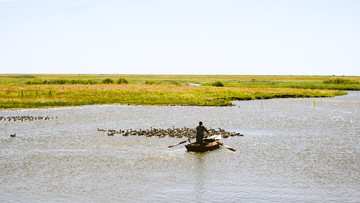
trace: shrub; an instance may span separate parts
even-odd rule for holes
[[[154,81],[147,80],[146,82],[145,80],[145,84],[147,84],[151,85],[157,83]]]
[[[107,78],[103,80],[102,83],[105,84],[111,84],[115,82],[111,79],[109,78]]]
[[[96,84],[99,82],[92,80],[87,80],[83,81],[83,84]]]
[[[211,84],[213,86],[220,87],[224,87],[224,83],[220,81],[217,81]]]
[[[128,80],[127,80],[123,78],[119,78],[116,82],[116,84],[128,84],[129,83]]]

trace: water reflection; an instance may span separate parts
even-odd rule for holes
[[[206,153],[193,153],[195,157],[194,168],[194,178],[195,184],[194,182],[195,189],[194,187],[195,194],[195,198],[197,201],[198,202],[203,202],[204,198],[204,195],[206,195],[206,192],[204,187],[206,175],[204,174],[206,173],[204,164],[204,160],[206,157]]]

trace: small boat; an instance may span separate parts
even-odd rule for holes
[[[185,145],[186,149],[189,151],[197,152],[201,152],[213,150],[219,148],[222,143],[221,142],[221,135],[215,135],[213,136],[203,140],[203,144],[201,145],[195,142]]]

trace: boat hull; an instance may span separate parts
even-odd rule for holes
[[[205,142],[204,141],[203,145],[201,145],[197,143],[196,142],[185,145],[185,146],[188,151],[199,152],[203,152],[212,150],[217,149],[220,147],[220,140],[215,140],[217,141]]]

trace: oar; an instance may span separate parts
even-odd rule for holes
[[[217,142],[218,144],[232,151],[236,152],[237,150],[224,144],[220,142]]]
[[[184,141],[182,141],[176,144],[168,146],[168,148],[171,148],[184,143],[188,141],[186,140]]]

